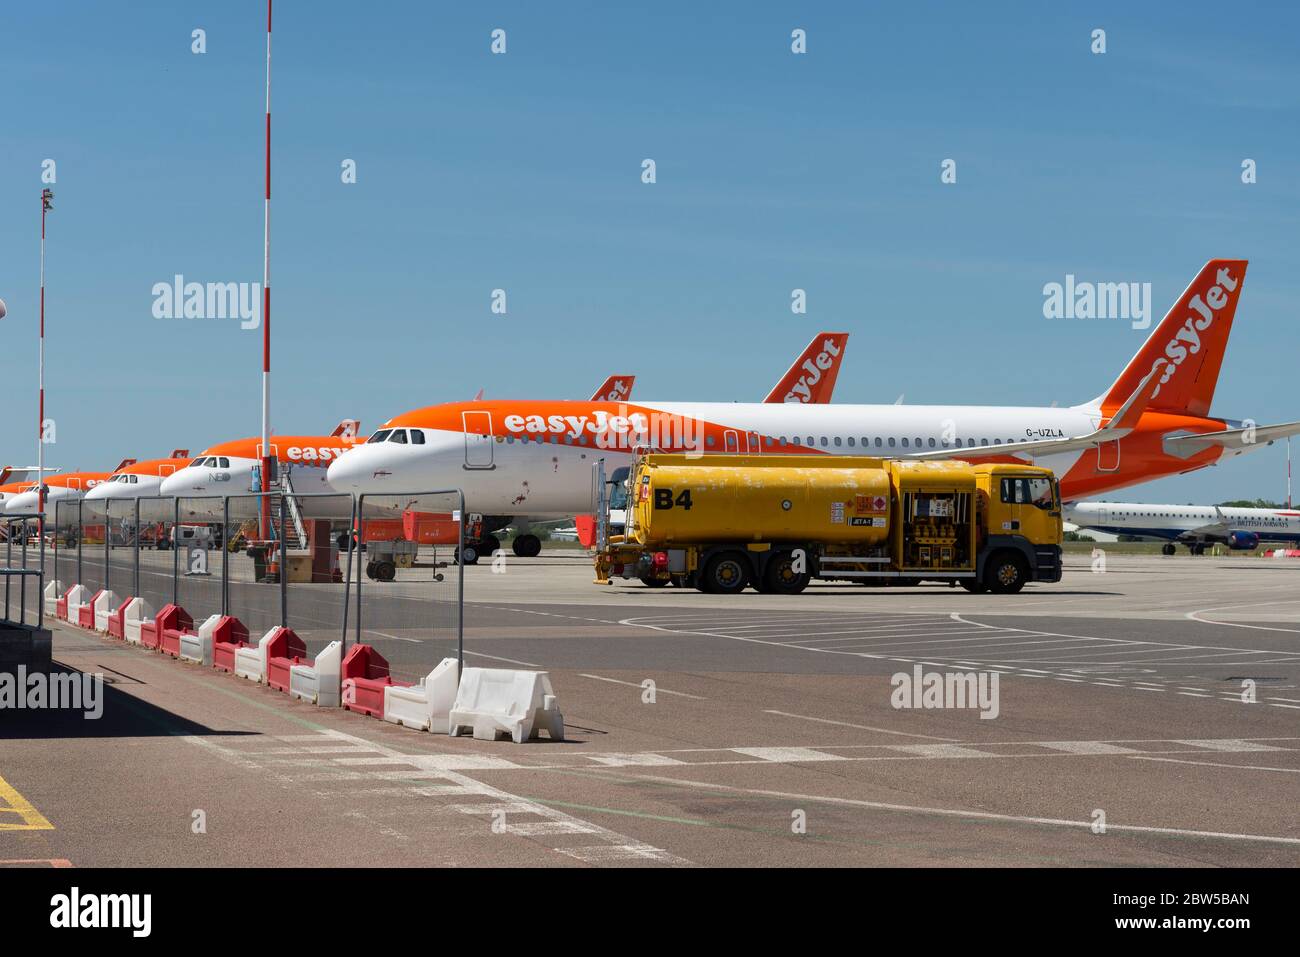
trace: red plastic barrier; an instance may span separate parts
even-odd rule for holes
[[[61,597],[57,599],[56,606],[56,617],[66,621],[68,617],[68,598],[71,588],[69,588]]]
[[[128,597],[121,603],[115,611],[111,612],[108,618],[108,636],[124,640],[124,611],[127,606],[134,598]]]
[[[159,636],[159,648],[163,652],[179,659],[180,653],[180,638],[182,634],[194,634],[192,617],[181,607],[173,605],[163,607],[155,621]]]
[[[343,660],[341,669],[342,683],[342,706],[347,709],[383,719],[384,689],[391,685],[410,686],[410,682],[395,681],[390,677],[388,661],[371,646],[362,643],[352,647]]]
[[[596,540],[596,520],[594,515],[575,515],[575,526],[579,543],[588,548],[594,547]]]
[[[291,629],[282,627],[277,630],[268,648],[267,669],[267,682],[270,687],[281,692],[288,693],[290,680],[290,667],[310,661],[306,656],[305,642]]]
[[[84,629],[94,630],[95,625],[94,616],[94,603],[103,592],[103,590],[96,592],[89,604],[80,607],[78,613],[78,625]]]
[[[166,629],[170,628],[179,630],[181,622],[188,626],[192,625],[192,621],[187,613],[177,605],[168,604],[159,611],[153,620],[141,622],[141,645],[156,650],[163,650],[163,639]],[[178,646],[174,652],[168,652],[178,654]]]
[[[235,649],[249,646],[247,629],[239,619],[229,616],[223,616],[215,626],[213,634],[213,667],[229,672],[234,672],[234,659]]]

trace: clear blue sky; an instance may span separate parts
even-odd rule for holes
[[[1106,388],[1146,335],[1123,322],[1043,319],[1042,285],[1065,278],[1152,282],[1157,319],[1207,258],[1232,255],[1252,261],[1213,411],[1262,423],[1300,419],[1296,323],[1300,289],[1300,15],[1292,4],[1184,4],[538,3],[278,2],[275,20],[273,258],[274,430],[315,433],[355,415],[367,430],[398,411],[473,395],[584,398],[611,371],[636,373],[641,398],[751,401],[762,396],[813,331],[832,327],[853,333],[835,397],[843,402],[1074,404]],[[261,336],[229,320],[155,320],[150,287],[179,273],[195,281],[261,281],[264,7],[261,0],[107,3],[53,1],[0,8],[3,148],[0,152],[0,292],[11,312],[1,324],[4,463],[33,459],[40,162],[58,161],[48,258],[48,403],[59,432],[49,462],[87,470],[257,432]],[[1140,487],[1124,497],[1182,502],[1284,494],[1284,455],[1279,447],[1202,473]],[[792,288],[808,290],[808,315],[790,314]],[[507,30],[508,54],[490,55],[489,31]],[[808,30],[808,54],[789,53],[792,28]],[[494,287],[507,289],[508,316],[489,313]],[[957,185],[939,183],[942,159],[958,161]],[[1239,182],[1243,158],[1258,162],[1258,184]],[[1089,32],[1106,29],[1108,52],[1091,54]],[[190,53],[192,29],[207,30],[207,54]],[[641,160],[656,159],[658,183],[641,184]],[[343,159],[357,160],[358,183],[340,183]]]

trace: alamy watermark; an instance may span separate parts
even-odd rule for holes
[[[241,329],[255,329],[261,326],[261,284],[254,282],[187,282],[182,274],[175,274],[171,283],[159,282],[152,285],[151,293],[153,297],[152,314],[156,319],[239,319]]]
[[[891,679],[891,705],[896,709],[979,709],[981,719],[996,719],[1000,712],[1000,673],[995,671],[967,672],[952,672],[924,671],[921,665],[917,663],[911,672],[896,672]]]
[[[1151,324],[1151,283],[1125,282],[1078,282],[1073,274],[1066,274],[1064,283],[1050,282],[1043,286],[1043,316],[1049,319],[1105,319],[1128,320],[1134,330],[1148,329]]]
[[[14,710],[81,710],[85,720],[98,720],[103,714],[103,675],[99,673],[62,672],[51,674],[39,672],[28,673],[26,666],[20,664],[14,673],[0,671],[0,712]]]

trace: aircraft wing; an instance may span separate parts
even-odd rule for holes
[[[1262,446],[1277,440],[1300,434],[1300,421],[1248,428],[1238,428],[1200,434],[1166,437],[1163,442],[1166,453],[1178,457],[1187,457],[1212,447],[1235,448],[1248,448]]]
[[[1156,373],[1151,371],[1139,384],[1136,390],[1110,420],[1100,428],[1088,434],[1076,437],[1018,442],[987,446],[937,449],[903,456],[912,459],[939,459],[957,457],[965,458],[1028,454],[1053,454],[1082,450],[1129,435],[1137,424],[1159,383]]]

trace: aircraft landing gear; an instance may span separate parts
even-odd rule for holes
[[[1171,543],[1163,544],[1161,551],[1164,556],[1173,556],[1176,552],[1176,546]]]
[[[541,553],[541,541],[536,535],[526,534],[515,537],[512,543],[514,554],[519,557],[535,557]]]

